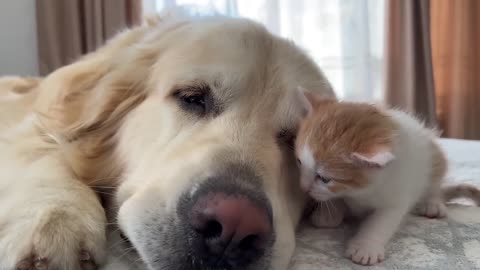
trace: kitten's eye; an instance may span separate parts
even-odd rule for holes
[[[333,179],[327,178],[317,174],[316,179],[317,177],[317,180],[322,182],[326,184],[330,183],[332,180]]]
[[[282,144],[286,145],[288,148],[293,150],[295,146],[296,135],[295,137],[296,132],[292,130],[288,129],[282,129],[281,131],[277,133],[277,139],[282,142]]]

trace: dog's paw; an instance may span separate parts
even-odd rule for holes
[[[447,209],[444,203],[440,200],[428,200],[430,201],[423,202],[417,205],[415,209],[414,208],[414,213],[420,216],[424,216],[430,218],[442,218],[446,216],[447,214]]]
[[[310,219],[311,223],[316,227],[323,228],[331,228],[338,227],[342,222],[345,216],[345,207],[342,202],[333,201],[329,202],[318,203],[315,208],[311,214]]]
[[[4,223],[0,225],[0,269],[31,270],[64,269],[69,270],[93,270],[104,261],[105,253],[105,220],[101,215],[83,212],[66,206],[61,208],[45,209],[34,207],[30,209],[19,209]]]
[[[346,252],[346,256],[352,260],[355,263],[363,265],[373,265],[382,262],[385,258],[385,247],[381,244],[370,241],[354,240],[349,241],[348,247]]]
[[[71,269],[90,270],[94,270],[98,269],[97,265],[93,258],[88,251],[81,251],[76,258],[72,258],[71,262],[66,261],[61,264],[56,264],[50,259],[46,257],[37,255],[33,252],[24,259],[19,262],[15,263],[15,270],[36,270],[59,269]],[[60,268],[62,264],[65,268]],[[74,261],[77,260],[77,262]]]

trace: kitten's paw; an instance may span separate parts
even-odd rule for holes
[[[62,209],[46,209],[38,208],[32,211],[30,216],[25,215],[30,209],[19,210],[23,215],[15,215],[0,227],[0,269],[31,270],[63,269],[68,270],[94,270],[103,262],[105,255],[105,221],[101,215],[97,216],[90,213],[72,211],[66,207]]]
[[[329,202],[318,203],[314,210],[311,214],[310,219],[311,223],[316,227],[323,228],[331,228],[338,227],[342,222],[345,216],[345,207],[342,202],[331,201],[327,201]]]
[[[440,200],[431,200],[429,201],[423,202],[416,206],[414,213],[418,215],[423,216],[430,218],[442,218],[446,216],[447,214],[447,209],[444,203]]]
[[[367,241],[355,240],[351,240],[348,245],[348,247],[346,252],[346,256],[352,260],[355,263],[363,265],[373,265],[382,262],[385,258],[385,250],[384,246],[378,243]]]

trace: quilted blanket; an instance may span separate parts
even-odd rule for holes
[[[335,229],[318,229],[305,224],[299,227],[296,252],[292,261],[291,270],[327,270],[331,269],[374,270],[392,269],[407,270],[433,269],[437,270],[464,269],[480,269],[480,208],[471,205],[467,202],[460,201],[449,205],[448,218],[438,220],[412,216],[408,217],[401,229],[396,235],[387,248],[387,259],[379,265],[367,267],[354,264],[344,256],[345,242],[355,231],[355,225],[347,224]],[[447,181],[468,182],[480,185],[480,142],[445,139],[441,139],[441,143],[447,154],[451,165]],[[128,250],[114,245],[118,237],[113,231],[110,244],[114,246],[111,251],[110,261],[105,270],[145,270],[141,263]]]

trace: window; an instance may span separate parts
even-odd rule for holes
[[[357,101],[380,100],[381,96],[383,56],[384,18],[385,0],[261,0],[251,1],[229,0],[143,0],[147,12],[159,12],[171,8],[180,8],[195,16],[222,14],[222,15],[246,17],[264,23],[268,29],[274,33],[294,41],[312,57],[322,69],[332,84],[337,94],[340,98]]]

